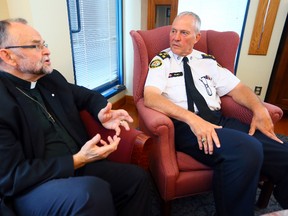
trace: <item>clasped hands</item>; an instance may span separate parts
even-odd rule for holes
[[[115,130],[115,135],[112,137],[108,136],[106,141],[101,138],[100,134],[97,134],[91,139],[84,144],[79,152],[73,155],[74,164],[74,168],[76,169],[83,166],[88,163],[99,160],[107,158],[110,154],[116,150],[120,141],[120,137],[119,136],[121,132],[121,125],[126,130],[130,130],[129,123],[132,123],[133,121],[132,117],[128,113],[128,112],[122,109],[112,110],[112,104],[108,102],[107,106],[100,110],[98,114],[98,118],[102,125],[107,129]]]

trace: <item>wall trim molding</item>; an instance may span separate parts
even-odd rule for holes
[[[113,103],[113,109],[118,109],[122,107],[126,104],[134,105],[134,101],[133,96],[125,95],[125,96],[121,98]]]

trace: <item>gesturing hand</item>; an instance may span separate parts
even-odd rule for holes
[[[110,154],[116,150],[120,141],[120,137],[116,135],[113,136],[113,138],[109,136],[108,139],[107,137],[109,143],[108,143],[101,139],[101,135],[97,134],[90,140],[85,143],[82,147],[79,152],[74,155],[73,156],[74,164],[74,168],[76,169],[85,165],[86,164],[94,161],[103,159],[107,158]]]
[[[132,117],[128,114],[128,112],[122,109],[114,110],[112,110],[112,104],[110,103],[108,103],[106,107],[100,110],[100,111],[98,114],[98,118],[104,127],[108,129],[112,129],[116,131],[116,133],[117,137],[120,133],[121,132],[120,125],[123,126],[126,130],[130,130],[129,123],[132,123],[133,121]]]

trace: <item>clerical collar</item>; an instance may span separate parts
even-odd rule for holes
[[[36,87],[37,81],[35,82],[31,82],[24,80],[21,79],[11,74],[6,72],[0,71],[0,76],[2,76],[7,78],[17,85],[25,89],[34,89]]]

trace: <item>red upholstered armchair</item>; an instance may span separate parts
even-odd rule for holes
[[[166,26],[146,31],[136,31],[132,30],[130,34],[132,38],[134,51],[133,97],[139,114],[139,123],[140,129],[153,138],[153,143],[152,150],[149,161],[149,168],[156,184],[161,197],[165,204],[174,199],[206,192],[211,190],[212,177],[213,171],[208,167],[200,163],[191,157],[183,153],[175,151],[174,138],[174,127],[171,120],[163,114],[149,108],[145,107],[143,99],[143,90],[148,70],[148,65],[152,58],[162,50],[169,47],[169,34],[171,26]],[[227,68],[232,72],[234,72],[235,57],[239,42],[239,36],[234,32],[218,32],[211,30],[201,31],[202,37],[195,47],[196,49],[215,56],[219,64]],[[234,102],[231,97],[225,96],[221,98],[223,114],[231,117],[235,117],[248,124],[251,121],[252,113],[244,107]],[[274,123],[281,119],[283,113],[281,109],[270,104],[264,103],[267,107],[272,117]],[[169,205],[164,206],[165,213],[169,211]],[[271,194],[268,193],[268,201]]]
[[[119,144],[117,150],[111,154],[108,158],[113,161],[123,163],[132,163],[140,166],[147,170],[148,164],[147,153],[152,143],[152,139],[141,131],[131,128],[128,132],[123,128],[120,135],[121,139]],[[90,137],[94,137],[97,133],[101,134],[101,137],[105,138],[109,136],[113,136],[115,134],[114,130],[109,130],[104,128],[101,124],[94,120],[92,116],[86,111],[81,111],[80,114],[82,119]]]

